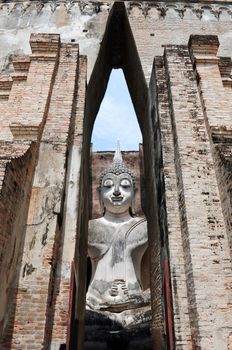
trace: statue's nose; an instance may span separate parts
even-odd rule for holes
[[[113,196],[114,195],[115,196],[119,196],[121,193],[119,189],[119,187],[117,184],[114,188]]]

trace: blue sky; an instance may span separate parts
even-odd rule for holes
[[[139,143],[142,142],[142,138],[137,119],[124,76],[122,69],[114,69],[111,73],[106,92],[95,122],[92,137],[93,151],[116,150],[115,149],[118,138],[120,141],[122,151],[127,150],[138,150]]]

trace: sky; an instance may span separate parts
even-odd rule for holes
[[[138,150],[139,145],[142,141],[142,138],[137,119],[127,86],[122,69],[114,69],[111,73],[106,92],[101,104],[94,126],[92,137],[93,151],[109,151],[115,150],[117,141],[118,139],[120,142],[122,151],[134,150]]]

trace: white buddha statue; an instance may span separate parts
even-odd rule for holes
[[[86,300],[87,310],[91,310],[119,323],[123,327],[133,326],[150,320],[150,289],[143,290],[141,279],[141,264],[142,258],[148,245],[147,232],[147,223],[145,217],[133,217],[134,213],[135,181],[133,174],[123,163],[121,152],[117,148],[112,165],[103,172],[100,177],[100,184],[99,193],[103,216],[98,219],[90,220],[89,225],[88,254],[91,260],[92,270],[92,274],[90,284],[88,288]]]

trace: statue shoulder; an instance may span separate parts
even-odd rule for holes
[[[135,239],[144,241],[145,240],[146,242],[147,236],[147,222],[145,217],[136,217],[135,219],[134,217],[129,228],[126,234],[128,242],[130,241],[133,242],[134,240]]]
[[[94,220],[90,220],[88,226],[89,235],[90,235],[99,231],[102,226],[101,222],[99,222],[99,219],[92,219]]]
[[[89,226],[89,231],[95,230],[99,228],[102,228],[104,225],[103,217],[95,219],[89,220],[88,228]]]
[[[112,240],[112,235],[114,231],[114,227],[110,227],[112,226],[108,224],[107,223],[102,216],[101,218],[90,220],[89,223],[88,238],[89,242],[94,242],[98,241],[107,242]]]
[[[133,222],[132,224],[134,227],[139,226],[140,228],[144,227],[145,229],[147,226],[147,221],[145,217],[135,217],[133,218]]]

